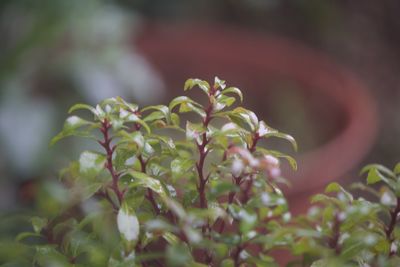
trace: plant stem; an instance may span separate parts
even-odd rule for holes
[[[116,195],[118,199],[119,205],[121,205],[123,201],[123,198],[124,194],[120,189],[118,183],[120,177],[120,173],[117,172],[113,165],[113,159],[112,161],[114,151],[116,147],[111,144],[112,139],[109,135],[109,131],[111,127],[111,125],[107,119],[106,119],[101,123],[103,127],[99,128],[103,135],[103,141],[99,141],[100,145],[105,149],[106,153],[106,162],[105,166],[111,175],[112,179],[112,183],[110,187],[114,192]],[[112,202],[111,198],[108,197],[109,201]]]
[[[256,147],[258,142],[260,139],[260,137],[258,133],[256,133],[258,132],[254,133],[252,139],[252,143],[250,147],[248,144],[248,150],[252,153],[254,153],[256,151]]]
[[[208,153],[208,150],[206,150],[206,145],[211,141],[207,139],[207,128],[211,120],[212,105],[211,102],[209,106],[206,110],[205,108],[206,115],[203,121],[203,127],[204,127],[206,131],[202,135],[202,139],[201,144],[197,144],[199,153],[199,160],[196,164],[196,166],[199,178],[199,183],[198,188],[200,199],[200,207],[203,208],[207,208],[208,206],[206,197],[205,193],[206,185],[208,181],[208,177],[209,176],[205,177],[204,172],[204,165],[206,157]]]
[[[397,218],[400,212],[400,198],[397,198],[397,204],[395,209],[391,212],[390,213],[390,222],[388,226],[385,231],[387,240],[389,241],[390,245],[391,246],[394,240],[394,238],[392,235],[397,222]],[[393,256],[396,252],[390,249],[389,256]]]
[[[333,233],[332,237],[329,241],[329,245],[331,249],[334,249],[336,254],[339,255],[341,250],[340,243],[339,245],[340,231],[340,226],[341,222],[339,219],[339,217],[337,213],[334,218],[333,227],[332,229]]]
[[[196,164],[196,168],[198,173],[199,181],[197,189],[199,194],[200,202],[200,208],[207,209],[208,205],[206,195],[206,186],[209,179],[210,173],[206,176],[204,173],[204,168],[205,160],[209,152],[206,147],[210,141],[207,137],[207,130],[208,126],[212,119],[213,103],[212,105],[211,97],[215,94],[215,90],[212,88],[209,94],[209,103],[208,108],[204,109],[205,113],[205,117],[203,119],[203,126],[205,131],[202,135],[201,144],[197,143],[197,146],[199,154],[199,159]],[[214,259],[207,249],[204,249],[203,253],[204,257],[204,263],[210,265]],[[207,223],[202,227],[202,231],[203,235],[208,231],[212,231],[208,220]]]
[[[240,253],[242,252],[243,248],[239,243],[234,251],[232,255],[232,256],[234,263],[234,267],[239,267],[240,265]]]

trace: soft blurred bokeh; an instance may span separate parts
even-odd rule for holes
[[[118,95],[142,105],[153,103],[166,103],[174,95],[179,94],[186,75],[194,75],[197,70],[199,78],[212,79],[210,71],[223,69],[222,73],[213,73],[231,84],[240,86],[245,95],[245,105],[255,109],[271,125],[295,136],[300,146],[299,154],[317,149],[336,137],[349,121],[345,108],[328,94],[318,95],[317,91],[302,90],[297,82],[283,76],[268,83],[264,78],[270,74],[268,68],[263,72],[244,67],[233,59],[238,57],[229,54],[230,42],[237,53],[244,41],[243,49],[251,50],[249,42],[278,36],[290,47],[301,47],[322,58],[323,65],[328,60],[353,76],[363,85],[362,91],[371,102],[367,102],[373,114],[377,105],[379,127],[372,121],[363,129],[378,133],[376,140],[374,134],[364,133],[353,137],[355,143],[365,139],[361,153],[343,177],[356,179],[359,168],[365,163],[377,162],[392,166],[398,161],[400,123],[398,115],[400,107],[400,77],[398,73],[400,62],[400,22],[398,18],[400,4],[398,0],[377,1],[373,0],[358,1],[280,0],[184,0],[163,1],[159,0],[84,0],[1,0],[0,6],[0,212],[8,217],[0,222],[0,235],[10,237],[19,229],[8,216],[23,211],[28,214],[47,205],[34,199],[39,195],[60,193],[52,182],[44,187],[39,186],[45,181],[56,181],[59,169],[90,145],[76,139],[63,142],[54,147],[48,147],[49,140],[61,129],[68,107],[77,102],[94,104],[107,97]],[[210,58],[203,56],[201,63],[195,55],[198,43],[211,51]],[[351,106],[352,91],[341,92],[344,103]],[[266,53],[259,44],[254,44],[254,59]],[[224,60],[215,60],[212,53],[226,49],[226,54],[218,53]],[[212,36],[216,38],[195,41],[197,30],[202,37]],[[368,124],[361,113],[351,119]],[[325,73],[315,72],[313,80],[319,80]],[[180,35],[182,27],[193,35]],[[213,51],[213,46],[226,45],[222,49]],[[325,162],[336,160],[337,155],[333,154]],[[284,63],[291,65],[290,56]],[[306,71],[297,65],[299,73]],[[351,144],[348,153],[352,154]],[[307,67],[307,55],[304,59]]]

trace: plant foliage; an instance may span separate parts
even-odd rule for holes
[[[179,96],[166,105],[158,105],[141,108],[118,97],[107,99],[95,107],[83,104],[73,106],[61,132],[51,141],[52,145],[69,136],[85,137],[98,149],[83,151],[80,156],[61,172],[62,187],[51,188],[51,192],[58,192],[45,204],[57,209],[50,214],[31,218],[32,231],[21,233],[16,240],[27,252],[16,261],[21,265],[40,266],[228,266],[279,266],[273,256],[275,250],[285,250],[293,259],[287,266],[399,266],[397,217],[400,212],[399,165],[393,171],[377,165],[369,165],[362,171],[368,173],[367,184],[354,185],[378,198],[377,202],[355,197],[336,183],[330,184],[325,193],[312,197],[313,206],[307,215],[292,219],[286,199],[278,185],[286,182],[281,176],[280,168],[281,160],[285,160],[296,170],[296,161],[289,155],[260,146],[260,140],[274,138],[286,139],[296,151],[297,145],[293,137],[270,127],[253,112],[241,106],[243,94],[237,87],[227,87],[225,81],[216,78],[213,83],[197,79],[188,79],[184,85],[184,91],[201,90],[206,97],[204,103],[186,96]],[[384,187],[379,191],[369,185],[384,182]],[[86,111],[90,118],[82,118]]]

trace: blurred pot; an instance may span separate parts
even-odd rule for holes
[[[338,179],[357,165],[372,145],[376,134],[377,122],[375,103],[363,83],[347,70],[334,64],[322,54],[305,47],[293,41],[277,37],[251,33],[243,30],[223,28],[212,25],[164,26],[160,24],[153,24],[147,26],[136,42],[136,46],[161,74],[168,88],[175,89],[172,94],[180,94],[183,83],[188,77],[196,77],[204,79],[211,79],[215,76],[225,79],[229,84],[237,86],[244,91],[245,99],[252,97],[259,101],[265,99],[270,88],[265,86],[275,79],[283,79],[296,83],[298,90],[309,95],[323,95],[325,102],[319,103],[322,107],[319,112],[323,112],[326,106],[335,105],[333,113],[342,113],[339,125],[328,140],[314,149],[297,156],[299,170],[294,173],[288,170],[284,172],[292,184],[287,191],[291,209],[294,213],[303,212],[308,206],[308,199],[311,194],[322,190],[327,183]],[[318,127],[323,128],[331,124],[331,121],[323,121],[324,125]],[[260,110],[255,110],[262,117],[269,118]]]

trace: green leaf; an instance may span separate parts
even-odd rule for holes
[[[221,89],[221,90],[225,89],[226,85],[226,82],[225,81],[220,79],[216,76],[214,79],[214,86],[213,84],[214,89]]]
[[[21,232],[23,233],[19,233],[16,238],[16,241],[19,242],[25,239],[32,237],[41,237],[43,236],[38,233],[28,232]]]
[[[208,82],[198,79],[188,79],[185,83],[184,87],[184,91],[190,90],[191,89],[195,86],[197,86],[202,90],[207,93],[209,92],[210,88],[210,86]]]
[[[367,184],[374,184],[381,181],[382,180],[382,176],[380,174],[377,169],[373,168],[371,168],[368,172],[367,180]]]
[[[165,118],[165,116],[162,112],[156,111],[155,111],[151,113],[144,118],[143,121],[148,122],[149,122]]]
[[[293,137],[291,135],[278,132],[278,131],[274,132],[271,132],[264,135],[265,138],[274,137],[275,137],[279,138],[284,139],[290,142],[292,146],[295,151],[298,151],[298,147],[297,143]]]
[[[315,261],[310,267],[325,267],[329,266],[328,263],[328,261],[324,259],[320,259],[322,260]]]
[[[365,191],[369,193],[378,198],[380,197],[380,193],[372,187],[368,186],[363,183],[359,182],[351,184],[350,189],[353,190],[358,190]]]
[[[361,175],[367,172],[369,172],[370,169],[375,169],[384,174],[390,177],[395,179],[396,177],[394,173],[391,170],[384,166],[379,164],[369,164],[362,169],[360,173]]]
[[[34,229],[35,233],[39,233],[43,230],[42,229],[46,227],[48,223],[48,219],[46,218],[35,217],[31,218],[32,225]]]
[[[400,174],[400,163],[397,163],[395,167],[394,168],[394,172],[397,176],[398,175]]]
[[[64,266],[68,266],[68,260],[65,255],[61,254],[57,249],[55,246],[49,245],[45,245],[47,246],[37,246],[36,249],[35,262],[34,266]]]
[[[93,114],[97,116],[98,114],[95,108],[91,106],[86,104],[79,103],[74,105],[69,109],[68,113],[71,113],[75,111],[83,109],[88,110],[93,113]]]
[[[152,133],[151,132],[151,130],[147,123],[141,119],[135,114],[131,114],[129,115],[124,119],[128,122],[133,122],[138,124],[144,127],[148,134]]]
[[[179,115],[175,113],[171,113],[171,119],[172,123],[174,126],[178,126],[179,128],[180,124],[180,119]]]
[[[171,117],[170,110],[167,106],[163,105],[156,105],[154,106],[149,106],[142,109],[141,112],[144,112],[150,110],[155,110],[161,112],[169,125],[171,121]]]
[[[79,162],[79,170],[82,175],[86,177],[92,178],[96,176],[102,171],[104,170],[104,165],[106,161],[106,159],[105,155],[90,151],[85,151],[80,155]]]
[[[230,118],[231,121],[237,124],[241,127],[245,129],[247,128],[245,127],[249,127],[251,131],[255,131],[257,129],[258,125],[258,119],[254,112],[253,112],[242,107],[238,107],[233,110],[225,113],[221,113],[221,115],[224,115]]]
[[[193,259],[190,251],[187,245],[183,243],[182,243],[170,246],[167,247],[166,256],[166,257],[168,264],[168,266],[193,266],[189,263],[193,262]]]
[[[216,99],[216,100],[218,103],[223,105],[227,107],[229,107],[237,100],[233,97],[223,96],[221,96]]]
[[[339,192],[343,193],[350,202],[354,201],[353,200],[353,196],[340,185],[338,183],[334,182],[328,185],[325,190],[326,193],[339,193]]]
[[[223,93],[224,95],[232,93],[237,95],[238,96],[239,96],[241,102],[243,102],[243,95],[240,89],[236,87],[230,87],[225,89],[222,91],[222,95]]]
[[[196,262],[191,262],[190,265],[192,267],[208,267],[209,265],[204,264]]]
[[[327,193],[336,192],[336,193],[341,191],[342,188],[341,187],[338,183],[334,182],[331,183],[326,187],[325,192]]]
[[[221,262],[221,267],[234,267],[235,265],[233,260],[231,259],[226,259]]]
[[[380,181],[382,181],[385,183],[395,192],[396,196],[400,196],[400,185],[397,180],[396,176],[392,171],[385,167],[381,165],[375,164],[365,166],[361,171],[361,175],[368,171],[367,182],[368,183],[376,183]],[[379,181],[377,180],[380,179]]]
[[[126,102],[125,100],[118,96],[118,97],[115,98],[117,102],[122,108],[131,112],[132,113],[137,111],[138,109],[138,105],[136,104]]]
[[[238,216],[240,220],[240,231],[245,234],[251,230],[256,226],[258,220],[257,218],[257,214],[252,212],[250,212],[244,209],[241,209],[238,214]]]
[[[169,232],[165,232],[164,234],[163,232],[163,237],[169,244],[174,245],[178,244],[179,242],[179,238],[175,235]]]
[[[320,194],[316,194],[311,197],[311,204],[320,203],[329,203],[333,202],[334,203],[338,203],[338,200],[336,198],[327,196],[328,195]]]
[[[193,105],[198,107],[199,108],[203,108],[202,105],[196,102],[190,98],[186,96],[179,96],[175,98],[170,102],[169,107],[170,111],[171,111],[177,106],[183,104],[187,104],[189,103]]]
[[[193,104],[191,103],[183,103],[180,105],[179,112],[181,113],[194,112],[201,116],[203,119],[206,115],[205,111],[201,108],[199,108]]]
[[[82,197],[82,201],[83,201],[90,198],[97,192],[98,192],[103,185],[103,183],[97,182],[93,182],[83,187]]]
[[[167,194],[163,186],[160,181],[142,172],[134,171],[129,171],[126,173],[137,179],[133,182],[133,186],[140,185],[150,189],[155,192],[161,196],[166,196]]]
[[[181,158],[179,157],[171,161],[171,170],[172,174],[175,178],[179,178],[186,174],[194,165],[194,161],[191,159],[185,158]]]
[[[52,139],[50,143],[51,146],[55,144],[62,139],[71,136],[77,136],[90,137],[88,138],[94,137],[93,135],[88,132],[79,130],[81,128],[86,126],[90,126],[93,127],[97,125],[89,121],[83,119],[77,116],[72,116],[68,118],[67,119],[64,124],[63,130]]]

